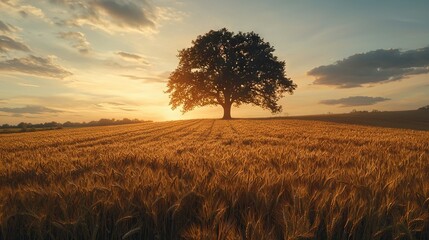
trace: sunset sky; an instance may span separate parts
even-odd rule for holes
[[[416,1],[330,1],[308,0],[296,1],[276,0],[258,1],[160,0],[156,1],[144,0],[0,0],[0,123],[60,121],[86,121],[104,118],[135,118],[158,121],[195,118],[221,118],[223,113],[221,107],[204,107],[182,115],[179,108],[173,112],[168,104],[169,98],[165,92],[169,74],[178,64],[177,51],[191,46],[191,41],[199,35],[225,27],[231,31],[254,31],[274,46],[276,55],[286,62],[286,74],[299,86],[294,94],[279,100],[284,110],[278,116],[349,112],[354,109],[361,110],[398,110],[415,109],[429,104],[429,0]],[[232,110],[232,117],[271,117],[271,112],[253,106],[243,106]]]

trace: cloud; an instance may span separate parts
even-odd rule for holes
[[[40,96],[24,95],[17,97],[8,98],[6,104],[15,106],[19,106],[30,105],[27,103],[31,103],[31,105],[46,106],[50,106],[50,108],[59,109],[66,109],[70,112],[75,111],[81,112],[85,110],[91,109],[91,105],[92,105],[96,102],[120,102],[119,100],[113,99],[109,96],[90,94],[84,94],[75,92],[66,94],[64,93],[58,93],[47,95]]]
[[[14,31],[15,29],[14,27],[8,24],[3,22],[0,19],[0,32],[9,33]]]
[[[0,4],[1,8],[0,10],[8,10],[12,9],[17,5],[16,0],[0,0]]]
[[[55,78],[62,79],[73,74],[62,67],[54,63],[52,58],[46,58],[38,57],[31,55],[30,56],[21,58],[15,58],[10,60],[0,61],[0,71],[7,72],[16,72],[45,77]]]
[[[127,104],[116,102],[100,102],[102,103],[98,103],[94,105],[101,108],[104,108],[106,106],[108,107],[113,106],[115,107],[120,106],[124,106]]]
[[[38,85],[25,83],[19,82],[17,83],[19,86],[30,87],[41,87]]]
[[[133,75],[131,75],[125,74],[120,76],[127,78],[128,78],[132,80],[145,80],[146,78]]]
[[[118,55],[123,59],[127,61],[137,62],[141,63],[145,65],[150,65],[150,64],[144,57],[137,54],[130,53],[119,51],[121,52],[116,52],[117,56]]]
[[[17,50],[21,51],[28,52],[30,51],[29,47],[22,43],[16,40],[4,35],[0,35],[0,52],[6,52],[9,50]]]
[[[107,104],[118,106],[122,106],[127,104],[115,102],[107,102]]]
[[[0,115],[1,116],[13,117],[18,118],[26,118],[31,119],[40,118],[40,116],[28,116],[27,114],[27,116],[23,114],[15,113],[16,114],[8,115]]]
[[[139,111],[137,109],[133,109],[123,108],[118,108],[121,110],[130,112],[133,111]]]
[[[15,113],[16,114],[12,114],[11,117],[24,117],[24,115],[23,114]],[[7,115],[6,114],[6,116],[7,116]]]
[[[96,27],[109,32],[113,31],[113,32],[133,30],[140,31],[150,31],[155,29],[159,20],[167,19],[164,16],[166,11],[167,10],[159,7],[152,6],[152,3],[146,0],[94,0],[90,1],[82,0],[50,0],[51,3],[66,7],[67,7],[71,15],[59,23],[62,24],[72,25],[76,26],[89,25]]]
[[[84,54],[89,53],[90,49],[90,44],[87,40],[84,34],[80,32],[74,32],[70,31],[68,32],[60,32],[58,35],[60,38],[68,40],[72,43],[72,47],[76,49],[81,53]]]
[[[124,26],[134,27],[132,28],[140,29],[148,27],[152,28],[156,25],[152,19],[154,17],[152,12],[152,8],[146,1],[142,0],[133,2],[131,1],[123,1],[105,0],[100,1],[95,1],[91,4],[94,8],[112,18],[113,22],[114,23],[121,27]]]
[[[18,114],[26,114],[24,113],[33,114],[51,113],[55,113],[64,112],[62,111],[37,105],[27,105],[27,106],[19,108],[10,108],[6,107],[0,108],[0,111],[3,112]]]
[[[123,52],[119,52],[115,53],[117,54],[124,58],[129,59],[138,60],[142,59],[142,57],[136,54],[134,54]]]
[[[43,11],[42,10],[31,5],[22,5],[24,6],[20,6],[18,10],[19,10],[20,15],[23,17],[27,17],[28,15],[32,15],[37,17],[48,21]]]
[[[350,97],[338,99],[332,99],[324,100],[320,101],[321,104],[332,105],[341,105],[342,107],[363,106],[373,105],[377,103],[389,100],[391,99],[381,97],[377,97],[359,96],[352,96]]]
[[[143,63],[147,65],[149,65],[149,63],[144,57],[137,54],[129,53],[120,51],[115,53],[121,57],[126,60],[137,61]]]
[[[134,111],[138,111],[137,109],[129,108],[126,107],[128,104],[116,102],[103,102],[95,104],[94,104],[97,108],[102,109],[113,110],[111,109],[125,111],[129,112]]]
[[[46,16],[42,10],[41,9],[34,6],[28,4],[24,4],[20,1],[16,0],[0,0],[0,7],[6,12],[18,13],[19,14],[24,18],[30,16],[30,15],[41,19],[49,23],[52,23]]]
[[[356,54],[330,65],[320,66],[310,70],[307,74],[316,78],[313,84],[327,85],[336,86],[342,88],[360,87],[365,84],[374,84],[400,80],[408,77],[411,75],[424,74],[429,73],[429,47],[406,51],[402,51],[398,49],[380,50],[371,51],[366,53]]]
[[[124,61],[119,61],[116,59],[104,59],[106,60],[101,60],[102,64],[110,69],[124,70],[125,71],[128,73],[128,72],[138,70],[147,70],[150,66],[149,64],[140,62],[132,61],[122,62]]]
[[[166,83],[170,74],[170,72],[164,72],[159,74],[151,76],[147,76],[141,77],[143,76],[138,76],[127,74],[120,75],[120,76],[133,80],[142,80],[146,83]]]

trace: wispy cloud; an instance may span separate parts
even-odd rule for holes
[[[150,76],[138,76],[129,74],[125,74],[121,75],[120,76],[133,80],[141,80],[146,83],[166,83],[171,72],[167,71],[165,72],[164,72]]]
[[[406,51],[402,51],[398,49],[378,50],[360,54],[356,54],[330,65],[320,66],[309,71],[308,75],[316,77],[314,84],[329,85],[343,88],[360,87],[366,84],[373,84],[400,80],[413,75],[429,73],[429,47],[419,49]]]
[[[20,85],[18,86],[29,87],[41,87],[39,85],[24,83],[20,82],[16,84]]]
[[[90,44],[83,33],[79,32],[76,32],[71,31],[67,32],[60,32],[58,35],[60,38],[68,40],[72,45],[73,48],[77,49],[80,53],[85,54],[89,53],[90,49]]]
[[[10,60],[0,61],[0,71],[7,72],[16,72],[21,73],[38,76],[62,79],[68,76],[72,75],[72,73],[62,67],[54,62],[53,58],[48,58],[38,57],[31,55],[30,56],[21,58],[15,58]]]
[[[134,54],[123,52],[117,52],[118,55],[124,58],[129,59],[138,60],[142,59],[142,57],[136,54]]]
[[[116,52],[116,54],[123,58],[123,59],[128,60],[139,62],[144,64],[149,65],[149,62],[142,56],[137,54],[124,52],[120,51],[121,52]]]
[[[137,109],[123,108],[119,108],[120,110],[129,112],[134,111],[139,111]]]
[[[27,52],[31,51],[30,50],[30,49],[27,45],[12,38],[4,35],[0,35],[0,52],[6,52],[10,50],[17,50]]]
[[[20,16],[25,18],[29,16],[33,16],[40,19],[44,20],[45,22],[52,23],[49,18],[48,19],[43,11],[43,10],[32,5],[21,2],[23,1],[15,0],[0,0],[0,4],[1,10],[2,10],[13,13],[19,14]]]
[[[45,106],[49,106],[49,108],[60,109],[66,109],[71,112],[76,111],[81,113],[85,111],[93,111],[92,104],[99,102],[114,102],[123,103],[115,99],[101,95],[96,95],[77,93],[71,93],[67,94],[52,94],[40,96],[25,95],[17,97],[8,98],[6,103],[8,107],[23,106],[30,105]]]
[[[146,70],[151,66],[147,63],[146,63],[135,61],[122,61],[119,59],[114,59],[108,58],[110,59],[101,60],[102,64],[107,67],[111,69],[123,70],[127,72],[133,72],[137,70],[142,70],[144,69]]]
[[[116,102],[103,102],[99,103],[96,103],[95,106],[102,108],[107,107],[105,106],[110,107],[124,106],[127,104]]]
[[[0,108],[0,111],[3,112],[18,114],[26,114],[24,113],[33,114],[52,113],[56,113],[63,112],[63,111],[55,109],[49,108],[43,106],[33,105],[28,105],[24,107],[11,108],[7,107]]]
[[[122,106],[127,104],[115,102],[107,102],[107,104],[118,106]]]
[[[133,80],[145,80],[146,78],[133,75],[131,75],[125,74],[120,76]]]
[[[117,102],[104,102],[100,103],[94,104],[97,108],[105,110],[117,110],[130,112],[134,111],[138,111],[137,109],[126,107],[130,105],[128,104]]]
[[[324,100],[320,101],[321,104],[330,105],[339,105],[343,107],[362,106],[374,105],[375,104],[381,102],[390,100],[391,99],[380,97],[359,96],[351,96],[351,97],[336,99],[332,99]]]
[[[38,119],[43,117],[36,115],[26,115],[18,113],[15,113],[11,115],[0,115],[0,116],[4,116],[18,118],[23,119],[21,118],[32,119]]]
[[[20,6],[19,6],[18,10],[22,17],[27,17],[28,15],[32,15],[42,19],[47,20],[47,19],[43,11],[40,9],[31,5],[22,5]]]
[[[9,24],[5,23],[0,20],[0,32],[7,33],[9,33],[15,30],[15,28]]]

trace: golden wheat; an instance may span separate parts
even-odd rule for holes
[[[279,120],[194,120],[74,129],[6,135],[0,136],[0,239],[310,239],[429,239],[429,132],[347,125],[312,121]]]

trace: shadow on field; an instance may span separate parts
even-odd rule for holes
[[[331,114],[321,115],[301,116],[297,116],[274,118],[260,118],[256,120],[283,119],[312,120],[318,121],[322,121],[346,124],[350,124],[372,126],[392,128],[410,129],[414,130],[429,131],[429,111],[419,110],[413,110],[411,111],[402,111],[380,112],[362,112],[343,114]]]

